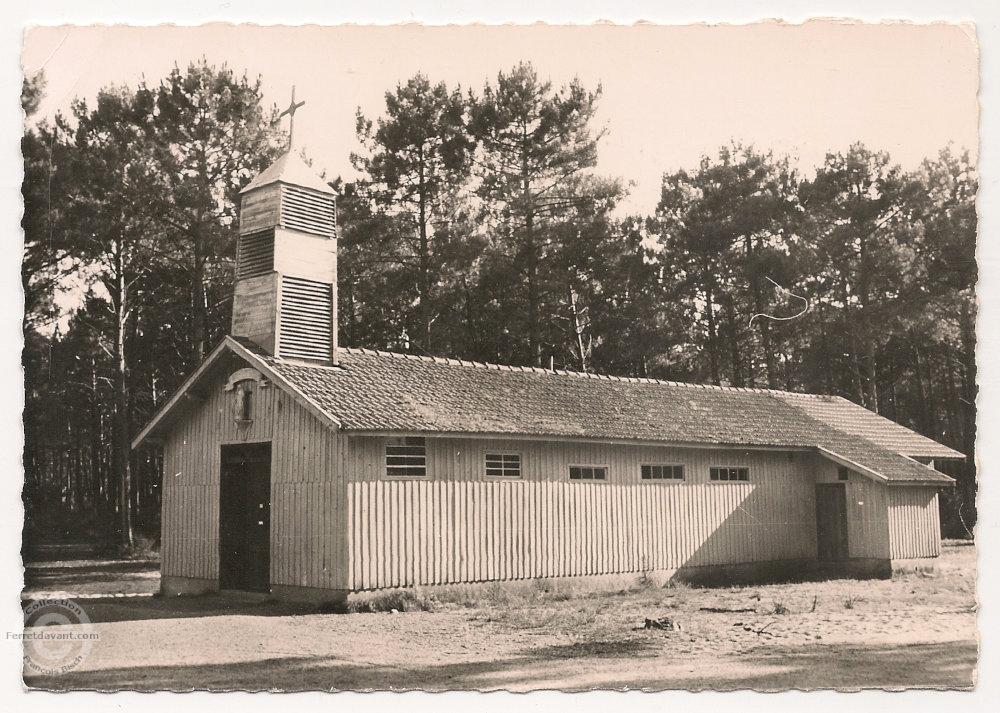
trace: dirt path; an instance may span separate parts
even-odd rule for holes
[[[764,642],[753,632],[710,640],[708,626],[700,626],[695,634],[643,630],[614,637],[522,630],[471,620],[466,612],[315,615],[270,617],[234,615],[200,618],[113,622],[98,625],[102,637],[78,671],[59,677],[27,680],[30,685],[61,688],[218,689],[433,689],[466,688],[523,690],[541,688],[752,688],[908,686],[969,686],[976,657],[975,643],[960,635],[969,628],[971,615],[947,617],[952,631],[923,641],[896,642],[889,635],[865,645],[848,631],[823,643],[800,636],[780,636]]]
[[[879,582],[839,581],[722,589],[658,588],[560,599],[542,595],[529,599],[440,604],[436,611],[359,614],[319,614],[307,607],[226,601],[218,598],[94,600],[84,604],[101,637],[78,669],[64,676],[26,679],[31,686],[62,688],[213,689],[429,689],[744,688],[771,689],[826,687],[969,687],[976,667],[975,560],[973,548],[950,549],[938,575],[910,574]],[[682,626],[680,630],[643,629],[644,619],[668,617]]]

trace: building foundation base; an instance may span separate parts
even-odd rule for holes
[[[844,578],[867,579],[891,577],[893,571],[906,570],[931,571],[934,567],[934,558],[888,560],[871,558],[858,558],[837,562],[822,562],[812,559],[794,559],[721,565],[692,566],[637,572],[514,580],[395,587],[351,592],[347,590],[319,588],[274,584],[269,594],[257,595],[267,599],[338,607],[351,602],[361,602],[396,592],[409,592],[423,596],[440,595],[444,598],[461,597],[499,588],[512,594],[528,591],[571,594],[601,591],[617,591],[645,586],[660,587],[676,582],[705,586],[730,586]],[[219,592],[218,580],[164,575],[161,581],[161,591],[164,596],[194,596]]]
[[[169,575],[161,575],[160,591],[163,596],[198,596],[219,591],[219,580]]]

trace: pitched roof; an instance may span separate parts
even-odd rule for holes
[[[253,179],[240,193],[244,193],[277,182],[294,185],[333,195],[335,193],[298,155],[291,152],[286,152],[264,171]]]
[[[835,396],[825,396],[785,392],[776,392],[789,403],[801,409],[814,418],[835,428],[866,439],[891,451],[914,457],[953,459],[964,459],[963,454],[894,422],[844,398]]]
[[[906,453],[826,421],[820,409],[815,415],[799,405],[805,400],[826,398],[763,390],[694,385],[645,379],[611,377],[484,364],[355,349],[339,349],[339,368],[276,359],[246,344],[242,349],[321,411],[332,416],[344,432],[455,434],[606,439],[705,445],[817,449],[832,459],[887,481],[948,484],[952,479],[907,457]]]

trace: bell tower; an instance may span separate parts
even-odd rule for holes
[[[292,151],[290,142],[289,150],[242,190],[232,324],[232,335],[250,340],[270,354],[283,358],[335,364],[337,345],[337,250],[335,193]],[[293,115],[296,107],[293,91],[292,106],[285,112]]]

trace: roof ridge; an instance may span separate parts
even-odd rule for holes
[[[798,397],[802,397],[818,399],[829,399],[833,400],[837,399],[847,401],[856,405],[861,405],[837,394],[822,394],[806,392],[798,392],[777,390],[776,393]]]
[[[779,396],[788,395],[815,398],[840,398],[842,397],[754,387],[741,387],[666,380],[647,377],[630,377],[561,369],[552,370],[540,367],[482,362],[431,355],[412,354],[367,348],[349,347],[338,347],[339,351],[351,354],[413,360],[431,363],[487,370],[496,370],[600,380],[628,383],[641,383],[732,392],[758,393]]]

